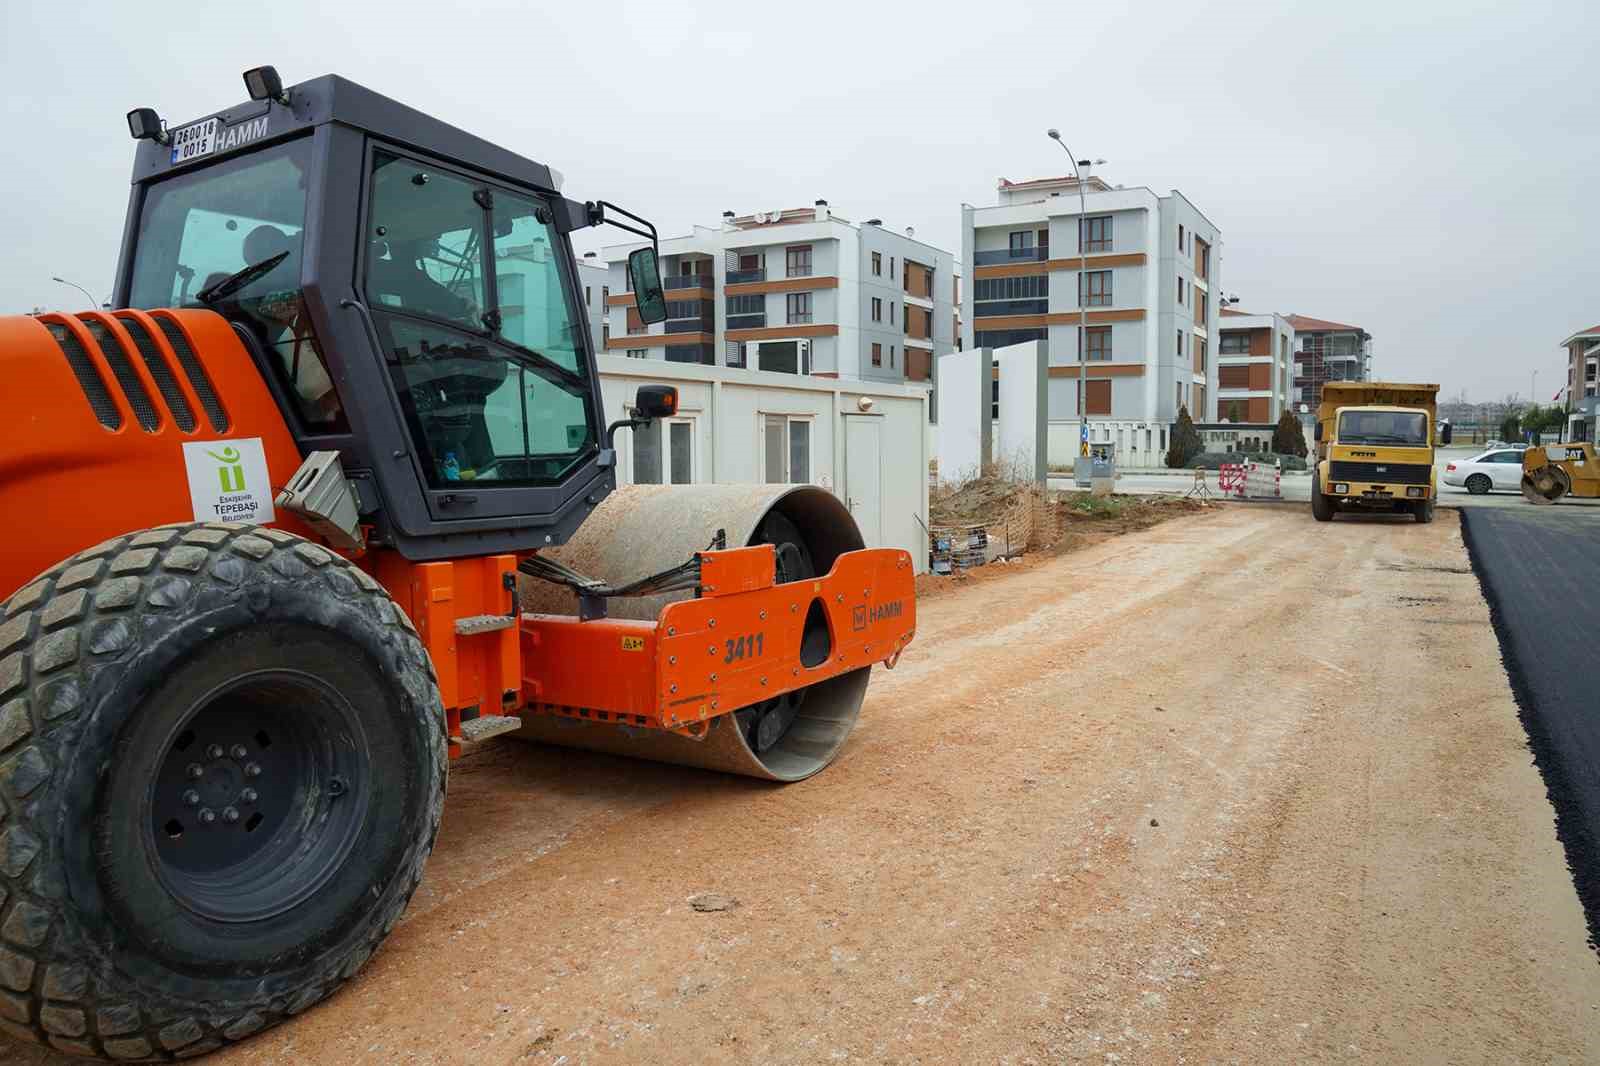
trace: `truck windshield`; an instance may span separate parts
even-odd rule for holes
[[[148,186],[141,211],[131,273],[129,306],[139,309],[205,306],[196,295],[249,266],[283,255],[276,265],[208,305],[250,329],[264,349],[273,352],[274,369],[289,387],[307,426],[321,431],[342,431],[345,417],[304,310],[301,294],[302,245],[311,139],[302,137],[179,173]]]
[[[1337,438],[1341,444],[1381,444],[1411,446],[1425,446],[1429,443],[1427,435],[1427,416],[1421,412],[1357,410],[1343,412],[1340,417]]]

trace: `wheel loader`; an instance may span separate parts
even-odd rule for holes
[[[1530,447],[1524,451],[1521,490],[1526,500],[1541,505],[1553,503],[1568,495],[1580,498],[1600,498],[1600,466],[1595,445],[1590,441]]]
[[[608,425],[569,238],[576,229],[615,224],[642,241],[627,263],[632,302],[646,323],[665,318],[654,226],[613,204],[565,198],[559,173],[333,75],[288,87],[269,66],[245,73],[249,101],[172,130],[146,107],[127,116],[137,150],[112,310],[0,318],[0,375],[12,412],[0,425],[0,865],[0,1030],[69,1053],[120,1061],[188,1058],[250,1036],[316,1004],[363,967],[407,906],[436,838],[450,758],[500,733],[793,783],[832,761],[856,721],[872,664],[893,664],[915,633],[913,563],[906,551],[866,548],[850,514],[831,493],[805,485],[617,487],[616,435],[675,412],[673,389],[646,385]]]

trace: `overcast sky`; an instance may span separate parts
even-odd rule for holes
[[[1563,337],[1600,321],[1600,4],[1400,2],[1237,6],[1212,3],[1063,4],[765,5],[759,3],[415,4],[282,0],[261,4],[70,3],[5,0],[0,41],[0,102],[11,144],[0,183],[5,255],[0,261],[0,311],[84,306],[79,294],[49,280],[56,273],[104,295],[112,282],[133,151],[122,117],[131,106],[154,105],[173,124],[244,100],[241,71],[272,62],[288,82],[339,73],[565,172],[570,197],[612,199],[652,218],[666,235],[718,222],[720,214],[806,205],[821,196],[852,221],[875,217],[959,253],[959,204],[992,204],[996,179],[1061,174],[1066,158],[1042,131],[1056,125],[1079,156],[1105,157],[1107,181],[1182,192],[1222,229],[1221,285],[1245,310],[1295,312],[1363,325],[1372,333],[1379,377],[1440,382],[1448,395],[1487,399],[1527,393],[1538,370],[1537,399],[1546,403],[1564,379]],[[585,233],[579,252],[618,238]]]

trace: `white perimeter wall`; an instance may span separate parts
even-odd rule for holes
[[[938,468],[941,481],[955,481],[977,474],[987,458],[986,440],[990,427],[992,367],[991,349],[973,349],[939,356],[939,397]]]
[[[994,350],[994,363],[999,372],[999,422],[994,428],[995,442],[993,457],[1005,469],[1021,477],[1042,482],[1045,478],[1046,416],[1045,405],[1046,359],[1041,342],[1033,341]]]
[[[878,510],[880,537],[865,531],[868,547],[899,547],[909,551],[919,573],[927,568],[928,542],[923,526],[928,516],[929,437],[927,431],[927,390],[923,387],[799,377],[793,375],[600,355],[598,359],[607,424],[625,417],[640,384],[674,384],[679,392],[679,420],[690,422],[693,441],[692,480],[697,483],[761,483],[764,479],[762,428],[767,414],[783,414],[811,422],[810,482],[844,497],[846,481],[845,431],[847,418],[873,418],[881,424]],[[618,482],[633,483],[631,431],[625,428],[617,433]],[[868,410],[861,409],[862,397],[872,400]]]

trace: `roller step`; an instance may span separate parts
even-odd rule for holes
[[[478,615],[459,618],[454,623],[455,633],[459,636],[469,636],[512,628],[516,623],[516,617],[509,615]]]
[[[511,715],[489,715],[463,721],[460,726],[461,740],[467,743],[477,743],[501,734],[517,730],[523,725],[521,717]]]

